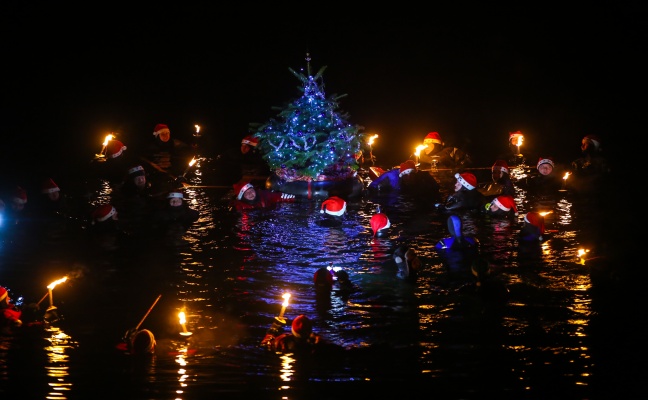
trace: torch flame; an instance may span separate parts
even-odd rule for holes
[[[568,180],[567,179],[571,174],[570,172],[566,172],[562,179],[564,180]]]
[[[196,124],[195,126],[196,130],[196,133],[199,133],[200,131],[201,126],[200,128],[200,126]]]
[[[195,156],[189,163],[189,167],[193,166],[196,162]]]
[[[509,134],[510,136],[511,143],[519,148],[522,145],[524,137],[521,131],[515,131],[517,132],[512,132]]]
[[[369,147],[370,146],[374,143],[375,139],[380,135],[377,134],[375,134],[369,138],[367,143],[368,143]]]
[[[539,213],[542,217],[546,217],[545,216],[552,213],[554,211],[542,211],[544,212],[539,212]]]
[[[105,138],[103,144],[103,146],[107,146],[110,141],[114,138],[114,135],[110,134],[108,134]]]
[[[421,151],[429,146],[425,144],[422,144],[417,146],[414,154],[418,157],[419,156]]]
[[[51,290],[52,289],[59,284],[64,282],[69,278],[66,276],[53,282],[49,285],[46,287]]]
[[[178,315],[179,319],[179,323],[182,325],[185,325],[186,323],[186,317],[184,312],[182,310]]]
[[[283,306],[284,308],[288,306],[290,297],[291,297],[290,293],[284,293],[282,297],[284,300],[282,304],[282,308]]]

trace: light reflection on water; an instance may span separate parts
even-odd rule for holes
[[[582,231],[572,214],[573,204],[567,195],[539,205],[548,211],[547,228],[555,232],[531,255],[518,249],[516,235],[526,211],[537,206],[518,188],[519,216],[516,221],[491,219],[476,215],[463,215],[465,234],[476,235],[495,275],[511,292],[507,301],[488,301],[462,290],[467,275],[451,275],[433,245],[447,235],[446,217],[428,206],[387,197],[371,196],[350,201],[341,227],[330,228],[318,226],[320,203],[312,200],[282,205],[275,211],[229,212],[223,189],[209,187],[209,174],[199,162],[185,195],[201,217],[188,231],[177,231],[125,255],[103,254],[80,260],[58,260],[62,265],[83,264],[88,272],[67,289],[56,289],[65,314],[65,338],[42,348],[48,354],[46,383],[57,392],[56,398],[81,398],[100,389],[112,394],[155,399],[189,399],[231,395],[275,393],[276,397],[307,394],[322,399],[316,384],[425,381],[464,398],[483,392],[484,386],[495,381],[499,391],[517,398],[535,398],[558,392],[581,398],[588,397],[595,357],[591,352],[592,284],[589,269],[576,256]],[[345,355],[315,362],[270,354],[257,345],[281,308],[281,295],[287,291],[293,295],[285,315],[290,318],[303,313],[313,317],[316,331],[346,350]],[[156,333],[158,348],[154,359],[139,364],[114,351],[114,344],[128,328],[134,326],[159,292],[164,296],[144,325]],[[313,272],[331,263],[346,270],[359,290],[346,296],[337,292],[325,297],[314,295]],[[405,242],[413,244],[425,265],[415,285],[398,279],[391,254],[396,245]],[[379,204],[393,223],[388,236],[373,238],[368,223]],[[5,385],[16,367],[16,356],[3,361],[0,381]],[[18,253],[18,265],[28,261],[40,266],[38,252]],[[194,335],[182,338],[177,313],[183,310],[187,313],[186,327]],[[14,351],[10,342],[3,342],[3,356]],[[104,187],[99,197],[110,195]],[[114,387],[126,379],[128,386]]]

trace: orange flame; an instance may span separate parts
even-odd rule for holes
[[[51,290],[52,289],[59,284],[64,282],[69,278],[66,276],[53,282],[48,285],[47,288]]]
[[[367,143],[368,143],[369,146],[372,146],[375,140],[379,135],[377,134],[375,134],[369,138]]]

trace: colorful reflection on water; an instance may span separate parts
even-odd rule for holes
[[[604,348],[609,331],[599,325],[605,300],[598,297],[588,256],[579,257],[578,250],[603,248],[596,240],[607,236],[593,231],[591,219],[599,215],[598,205],[575,203],[568,191],[555,198],[536,202],[518,189],[519,216],[514,220],[489,219],[481,215],[463,214],[464,233],[476,236],[491,267],[491,278],[508,289],[507,298],[484,298],[471,291],[472,276],[447,265],[434,248],[435,242],[448,235],[445,216],[431,206],[381,194],[350,201],[342,225],[334,228],[318,226],[320,201],[305,201],[281,205],[277,210],[236,213],[229,209],[226,189],[209,186],[211,159],[200,159],[184,196],[201,216],[191,228],[149,238],[131,237],[116,252],[86,249],[82,231],[52,242],[3,243],[2,279],[33,297],[50,281],[64,274],[72,278],[56,289],[56,304],[64,315],[59,327],[46,330],[46,342],[32,342],[28,350],[17,339],[3,338],[0,377],[3,387],[14,385],[14,380],[31,383],[29,393],[36,398],[87,398],[102,393],[116,398],[183,399],[255,395],[270,398],[329,398],[331,388],[350,386],[376,395],[402,382],[413,387],[432,387],[451,398],[471,398],[494,393],[513,398],[591,398],[597,389],[609,389],[600,379],[609,378],[610,369],[601,365],[612,361]],[[284,315],[289,319],[303,313],[313,317],[316,331],[345,350],[343,354],[311,361],[269,353],[257,346],[274,319],[282,310],[282,293],[292,294]],[[161,298],[141,325],[155,333],[158,344],[154,358],[136,361],[115,348],[125,331],[137,324],[159,294]],[[348,272],[357,292],[316,296],[313,285],[313,272],[331,264]],[[535,208],[545,210],[549,239],[530,248],[520,247],[516,238],[525,212]],[[392,252],[400,242],[414,245],[424,266],[415,285],[397,278]],[[368,222],[378,206],[389,216],[392,227],[385,237],[373,237]],[[101,187],[98,200],[111,196],[109,188]],[[181,310],[187,319],[178,321]],[[438,177],[448,187],[447,177]]]

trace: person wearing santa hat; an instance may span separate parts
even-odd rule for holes
[[[38,207],[40,211],[46,215],[57,213],[61,214],[66,212],[67,197],[63,195],[59,186],[51,178],[47,178],[42,182]]]
[[[168,178],[168,174],[174,177],[179,176],[184,171],[194,155],[195,149],[185,141],[172,137],[170,129],[167,124],[159,123],[153,129],[152,136],[152,140],[145,149],[145,159],[150,163],[153,168],[152,172],[159,172],[161,176],[151,178],[160,179]]]
[[[545,221],[543,216],[538,212],[533,211],[525,214],[524,219],[524,223],[520,231],[518,236],[520,241],[529,242],[539,242],[543,241],[545,233]]]
[[[347,202],[343,199],[337,196],[331,196],[322,202],[320,213],[324,217],[317,222],[318,225],[324,227],[340,227],[347,209]]]
[[[242,181],[233,185],[234,199],[230,202],[231,208],[239,212],[247,210],[260,209],[275,209],[279,203],[292,203],[296,201],[296,195],[264,189],[256,188],[251,181]]]
[[[407,160],[400,164],[399,168],[393,168],[383,173],[368,185],[368,189],[373,191],[390,192],[399,191],[401,187],[401,178],[410,174],[416,170],[416,164],[411,160]]]
[[[108,252],[112,252],[120,248],[128,236],[121,226],[119,219],[117,208],[110,203],[105,203],[96,207],[90,214],[90,238],[97,249]]]
[[[234,182],[251,182],[254,186],[262,187],[271,173],[270,168],[266,160],[264,160],[259,139],[253,135],[247,135],[242,138],[238,147],[234,147],[227,149],[225,153],[217,158],[223,163],[222,172],[228,175],[224,177],[225,181]]]
[[[437,181],[429,172],[419,170],[413,160],[405,160],[398,168],[394,168],[382,174],[370,183],[368,187],[369,191],[377,191],[383,193],[401,193],[410,197],[428,200],[433,200],[440,196],[440,187]]]
[[[386,214],[382,213],[379,208],[376,214],[373,215],[370,220],[370,225],[373,232],[373,237],[381,237],[385,235],[387,231],[387,229],[391,227],[391,223],[389,219]]]
[[[507,154],[499,156],[503,159],[507,160],[510,165],[515,166],[526,165],[526,158],[522,152],[524,140],[524,136],[521,131],[509,132],[508,149]]]
[[[563,187],[563,181],[564,173],[551,156],[541,156],[538,160],[536,167],[537,172],[528,174],[526,178],[517,181],[517,185],[528,192],[526,193],[535,200],[545,200],[558,194]]]
[[[450,146],[446,146],[438,132],[429,132],[424,138],[423,143],[426,147],[419,153],[419,163],[425,167],[421,168],[447,168],[456,169],[468,167],[471,163],[471,158],[466,152],[456,147]]]
[[[516,195],[515,187],[510,176],[510,168],[508,164],[505,160],[500,159],[495,161],[495,162],[491,168],[491,172],[492,182],[486,185],[482,185],[477,188],[483,194],[487,201],[489,201],[500,195],[505,195],[515,197]]]
[[[486,199],[477,188],[478,185],[476,176],[468,171],[463,173],[456,173],[455,176],[456,180],[453,193],[448,195],[444,203],[436,203],[435,206],[438,210],[443,211],[476,210],[480,210],[486,203]]]
[[[268,163],[264,160],[259,147],[259,139],[251,134],[242,138],[240,150],[241,156],[240,161],[241,179],[248,180],[254,183],[258,181],[265,181],[270,174],[270,169]]]
[[[2,224],[7,227],[14,227],[13,233],[22,233],[33,220],[32,216],[32,207],[28,205],[28,195],[26,190],[20,186],[14,186],[13,188],[6,197],[7,201],[5,206]],[[22,229],[16,229],[20,227]]]
[[[14,190],[12,195],[10,204],[13,211],[19,212],[25,209],[25,207],[28,202],[28,198],[26,190],[19,186],[17,186]]]
[[[426,164],[438,164],[441,150],[443,150],[444,144],[439,133],[437,132],[430,132],[423,138],[423,143],[426,147],[420,152],[419,157],[419,162]]]
[[[494,217],[513,217],[518,215],[517,206],[515,200],[512,196],[500,195],[495,198],[489,203],[486,204],[484,208],[486,215]]]
[[[21,319],[22,311],[11,302],[8,290],[4,287],[0,286],[0,332],[4,335],[10,335],[15,332],[16,329],[21,327],[23,323]]]
[[[130,160],[131,156],[126,145],[120,140],[114,138],[107,143],[105,157],[101,158],[94,158],[91,162],[89,171],[94,178],[108,181],[111,185],[116,187],[121,185],[125,174],[128,167],[131,162]]]
[[[313,321],[305,315],[301,314],[292,320],[290,332],[281,332],[284,325],[276,318],[272,325],[261,342],[261,346],[275,353],[292,353],[299,356],[316,354],[332,347],[320,336],[313,331]]]
[[[112,200],[114,204],[120,211],[120,220],[129,226],[129,230],[134,226],[140,226],[148,221],[154,211],[162,201],[163,197],[168,193],[168,190],[160,189],[155,190],[147,178],[147,172],[143,165],[137,163],[130,166],[127,171],[127,175],[122,186],[113,192]]]
[[[164,206],[158,209],[153,213],[152,220],[152,225],[157,228],[162,232],[167,232],[169,228],[179,227],[183,229],[186,229],[199,219],[199,212],[188,205],[184,200],[184,193],[180,190],[174,190],[169,192],[166,196],[167,201]]]
[[[111,204],[103,204],[94,209],[91,215],[92,219],[92,225],[101,225],[105,226],[112,222],[118,221],[118,213],[116,208]]]
[[[69,198],[63,194],[60,188],[52,178],[47,178],[41,184],[41,188],[40,193],[36,200],[34,210],[39,220],[45,226],[42,231],[54,235],[59,234],[66,229],[68,223],[74,218],[72,214]]]
[[[18,306],[11,301],[9,291],[6,287],[0,286],[0,335],[12,335],[22,329],[43,326],[43,316],[37,303],[22,304]]]

